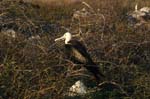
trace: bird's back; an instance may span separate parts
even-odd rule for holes
[[[83,44],[78,41],[74,40],[72,40],[67,44],[65,44],[66,52],[67,57],[72,61],[77,64],[83,64],[85,68],[89,71],[94,74],[94,75],[98,82],[100,79],[100,78],[104,76],[99,70],[99,67],[94,63],[86,49],[86,48]]]
[[[78,41],[74,40],[71,40],[71,42],[70,40],[68,44],[65,44],[66,52],[67,56],[71,59],[76,63],[85,64],[90,64],[94,63],[91,58],[88,52],[87,51],[85,46]]]

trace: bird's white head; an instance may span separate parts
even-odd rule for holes
[[[54,41],[65,40],[65,44],[69,44],[68,43],[72,38],[72,36],[70,32],[66,32],[62,37],[55,39],[56,40]]]

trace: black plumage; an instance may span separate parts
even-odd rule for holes
[[[69,59],[74,63],[77,64],[83,64],[83,65],[87,70],[93,74],[96,79],[97,83],[98,82],[105,76],[99,71],[99,67],[94,63],[86,49],[86,47],[78,41],[76,40],[71,40],[66,44],[65,45],[65,50],[67,51],[65,51],[68,58]]]

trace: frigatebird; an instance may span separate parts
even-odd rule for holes
[[[73,40],[72,37],[71,33],[70,32],[66,32],[62,37],[55,39],[56,40],[54,41],[65,40],[65,53],[68,59],[70,59],[73,63],[78,64],[83,64],[83,65],[87,70],[93,74],[97,82],[99,82],[104,76],[100,71],[98,66],[97,64],[93,62],[92,58],[91,58],[89,53],[87,52],[86,48],[81,42],[77,40]]]

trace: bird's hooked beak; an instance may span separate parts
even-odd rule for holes
[[[65,36],[61,36],[63,37],[57,38],[56,37],[55,42],[61,40],[65,40]]]

